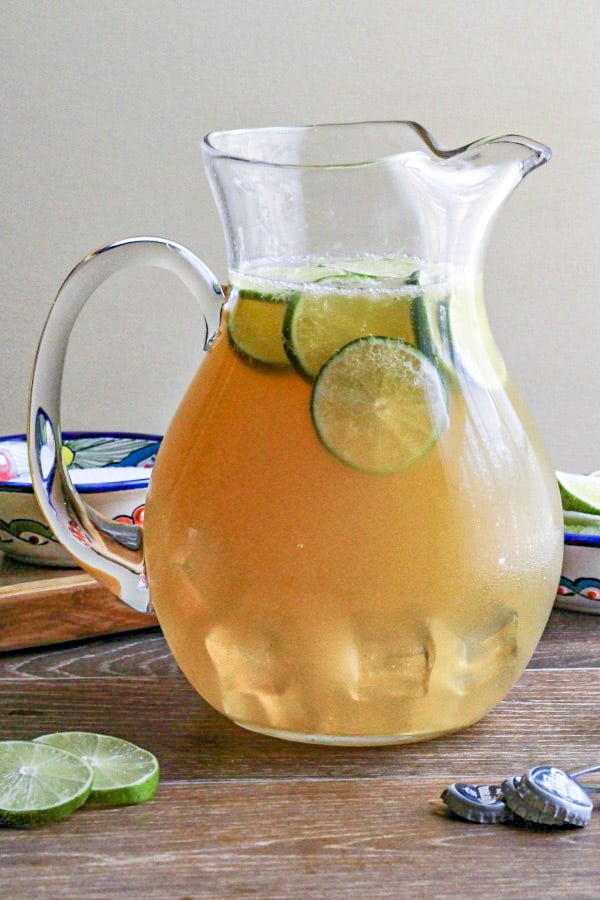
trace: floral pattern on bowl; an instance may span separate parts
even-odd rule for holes
[[[566,609],[600,615],[600,535],[566,533],[563,568],[556,599],[556,606]]]
[[[100,432],[70,432],[63,435],[63,456],[73,482],[92,508],[104,516],[120,523],[142,525],[144,505],[152,469],[162,438],[154,435]],[[76,565],[45,522],[36,500],[31,483],[27,454],[26,437],[22,435],[0,437],[0,551],[15,559],[40,565],[71,567]]]

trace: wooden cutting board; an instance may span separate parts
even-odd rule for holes
[[[136,612],[119,600],[102,585],[80,569],[56,569],[30,565],[12,560],[0,553],[0,652],[31,647],[65,642],[102,635],[152,627],[158,624],[155,616]]]

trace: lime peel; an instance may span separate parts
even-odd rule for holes
[[[153,754],[128,741],[106,735],[84,732],[59,732],[36,738],[35,742],[63,749],[85,761],[92,768],[93,780],[89,801],[98,804],[115,806],[141,803],[151,799],[155,794],[159,783],[160,771],[158,760]]]

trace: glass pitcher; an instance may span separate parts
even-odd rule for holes
[[[410,121],[212,132],[203,141],[204,162],[223,225],[230,269],[227,287],[187,249],[163,238],[132,238],[97,250],[80,263],[63,284],[41,338],[32,381],[29,430],[31,465],[36,494],[52,529],[79,563],[136,609],[155,609],[169,645],[186,677],[208,702],[244,728],[292,740],[339,744],[378,744],[428,739],[470,725],[496,705],[523,671],[541,635],[554,600],[561,567],[563,536],[560,500],[553,471],[489,330],[482,294],[482,264],[488,230],[500,206],[524,176],[551,158],[549,148],[518,135],[493,136],[454,150],[443,150],[426,130]],[[135,263],[173,269],[201,302],[206,321],[203,361],[167,432],[152,477],[143,529],[103,519],[75,492],[61,455],[60,392],[65,347],[75,318],[95,287],[120,268]]]

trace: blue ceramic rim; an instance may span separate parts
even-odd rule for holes
[[[76,489],[79,494],[94,493],[104,493],[136,489],[144,489],[148,487],[150,480],[150,476],[136,480],[79,485]],[[131,432],[85,431],[66,431],[62,433],[62,439],[73,439],[103,437],[118,438],[143,439],[160,443],[163,439],[162,435]],[[33,486],[29,484],[18,483],[0,480],[0,493],[19,493],[34,494]],[[10,441],[19,441],[26,443],[27,438],[26,434],[0,435],[0,443]]]
[[[600,535],[585,534],[565,532],[564,541],[565,545],[570,546],[574,546],[595,547],[600,548]]]

